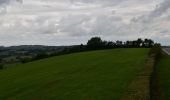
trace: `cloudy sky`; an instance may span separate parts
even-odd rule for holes
[[[122,40],[135,39],[139,37],[144,38],[150,38],[156,41],[166,45],[170,44],[170,0],[0,0],[0,45],[10,46],[13,45],[21,45],[25,44],[27,45],[32,44],[51,45],[66,45],[75,44],[86,43],[89,38],[93,36],[99,36],[106,40]]]

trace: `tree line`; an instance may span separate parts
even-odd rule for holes
[[[77,45],[65,47],[62,51],[49,54],[50,53],[44,52],[38,53],[38,54],[31,58],[25,58],[20,60],[22,61],[20,62],[25,63],[33,61],[42,59],[55,56],[63,55],[73,53],[86,51],[97,50],[107,49],[122,48],[149,48],[153,47],[155,43],[154,42],[153,40],[149,39],[143,39],[139,38],[135,40],[129,41],[131,40],[125,41],[119,41],[121,40],[113,41],[109,41],[103,40],[99,37],[92,37],[92,38],[88,40],[88,41],[85,45],[81,44],[82,45]],[[2,69],[1,65],[0,63],[0,69]]]
[[[153,47],[154,43],[154,41],[150,39],[144,39],[144,40],[140,38],[136,39],[138,40],[129,41],[129,40],[124,42],[119,40],[115,41],[116,42],[110,41],[105,41],[104,39],[104,41],[99,37],[94,37],[90,39],[87,43],[87,45],[86,45],[88,50],[103,49],[118,48],[149,48]]]
[[[76,52],[85,51],[96,50],[107,49],[122,48],[149,48],[153,47],[155,43],[154,42],[152,39],[143,39],[139,38],[136,40],[129,41],[131,40],[126,41],[122,41],[118,40],[114,42],[115,41],[109,41],[103,40],[99,37],[93,37],[89,40],[88,41],[86,45],[80,44],[82,45],[73,46],[72,48],[68,48],[68,49],[64,51],[71,52]]]
[[[61,51],[56,53],[49,54],[42,52],[44,53],[40,53],[35,56],[35,57],[27,59],[23,59],[22,61],[23,63],[27,62],[41,59],[50,57],[55,56],[57,56],[67,54],[79,52],[95,50],[109,49],[120,48],[149,48],[153,47],[155,43],[154,42],[153,40],[149,39],[142,39],[140,38],[136,40],[130,41],[129,40],[124,42],[119,40],[115,41],[116,42],[103,40],[99,37],[92,37],[92,38],[88,40],[88,41],[84,46],[83,44],[79,45],[72,46],[66,47]]]
[[[125,41],[119,41],[121,40],[113,41],[109,41],[103,40],[99,37],[92,37],[92,38],[88,40],[88,41],[85,45],[81,44],[82,45],[77,45],[65,47],[62,51],[49,54],[50,53],[44,52],[38,53],[38,54],[31,58],[25,58],[20,61],[23,63],[25,63],[33,61],[42,59],[55,56],[63,55],[73,53],[86,51],[97,50],[107,49],[122,48],[150,48],[154,46],[155,44],[153,40],[149,39],[143,39],[139,38],[135,40],[129,41],[131,40]],[[0,60],[0,69],[3,69],[3,64],[1,62],[1,58]]]

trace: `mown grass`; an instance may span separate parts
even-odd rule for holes
[[[115,49],[113,50],[108,50],[88,52],[71,54],[62,56],[54,57],[25,64],[17,65],[13,65],[7,66],[7,69],[1,70],[0,73],[0,100],[119,100],[121,96],[126,89],[131,80],[135,78],[137,74],[143,67],[148,53],[148,49]]]
[[[142,70],[138,73],[137,77],[133,80],[132,81],[129,85],[125,93],[122,97],[121,100],[151,100],[151,94],[150,96],[151,91],[150,90],[151,86],[150,82],[151,84],[151,80],[150,80],[152,76],[153,71],[155,62],[155,55],[151,54],[153,55],[149,55]]]
[[[163,100],[170,100],[170,56],[164,55],[163,56],[157,66],[158,78],[159,78],[160,86],[160,87],[162,91],[161,91],[163,95]]]

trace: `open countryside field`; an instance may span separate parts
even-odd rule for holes
[[[160,61],[157,67],[158,74],[160,82],[160,86],[163,93],[163,96],[164,100],[170,100],[170,78],[169,80],[170,74],[170,69],[169,71],[170,67],[170,56],[163,56]]]
[[[115,49],[111,50],[105,50],[88,52],[78,53],[61,56],[54,57],[41,60],[29,63],[23,64],[6,66],[9,68],[0,71],[0,100],[119,100],[122,95],[126,89],[128,85],[136,76],[139,71],[143,68],[149,49]]]

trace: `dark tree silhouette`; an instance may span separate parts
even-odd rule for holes
[[[66,47],[61,51],[60,52],[56,52],[51,54],[48,54],[44,52],[45,53],[36,54],[38,55],[33,58],[25,59],[22,60],[23,63],[32,61],[41,59],[49,57],[62,55],[67,54],[79,52],[85,51],[96,50],[106,49],[121,48],[149,48],[154,46],[154,41],[150,39],[146,39],[142,40],[141,38],[136,39],[138,40],[128,41],[130,40],[126,41],[122,41],[118,40],[116,42],[110,41],[104,41],[99,37],[93,37],[89,40],[88,41],[86,45],[80,44],[82,45],[77,45]]]
[[[111,41],[110,41],[108,42],[107,43],[107,47],[108,49],[115,48],[116,47],[116,43],[115,43]]]
[[[147,39],[143,40],[140,38],[136,39],[138,40],[128,41],[123,42],[119,40],[115,41],[117,42],[108,41],[110,42],[106,41],[102,41],[100,37],[94,37],[92,38],[88,41],[87,46],[88,50],[92,50],[103,49],[120,48],[142,48],[140,47],[145,48],[143,47],[148,48],[149,48],[153,46],[154,45],[154,41],[150,39]]]
[[[149,44],[148,42],[149,46],[149,47],[153,47],[154,45],[154,41],[150,39],[148,40]]]
[[[150,39],[144,39],[144,43],[143,43],[145,47],[152,47],[154,45],[154,41]]]
[[[103,43],[100,37],[94,37],[90,39],[87,43],[87,49],[92,50],[94,50],[101,49],[103,45]]]
[[[140,37],[137,41],[137,47],[141,47],[143,42],[143,41]]]
[[[116,42],[116,46],[118,47],[122,47],[123,46],[123,42],[118,40]]]

